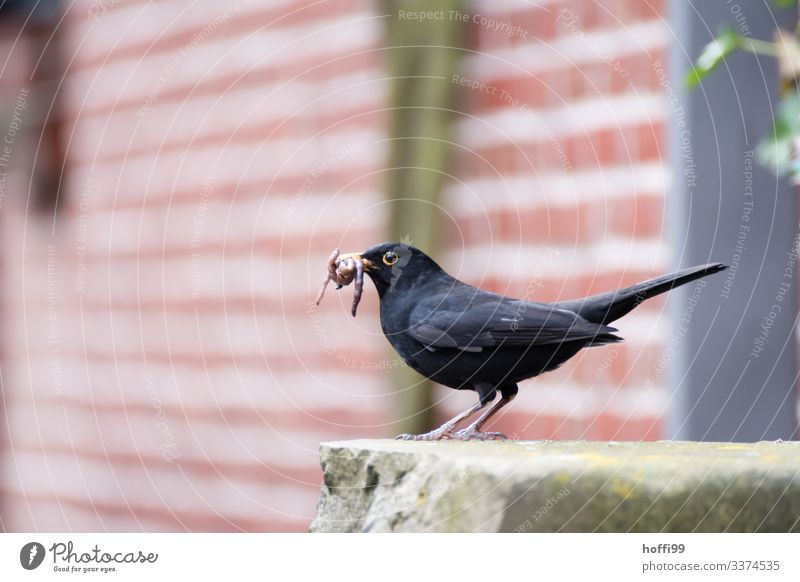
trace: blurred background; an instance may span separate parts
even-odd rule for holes
[[[385,240],[404,240],[427,251],[453,275],[485,289],[538,301],[564,300],[615,288],[683,266],[723,260],[731,270],[647,303],[618,323],[627,343],[584,351],[557,371],[525,383],[513,405],[503,411],[492,428],[526,439],[653,440],[671,438],[732,441],[794,438],[797,424],[796,287],[798,228],[794,189],[756,159],[757,143],[769,132],[782,87],[775,58],[737,52],[689,93],[683,79],[723,23],[745,37],[770,40],[777,27],[793,30],[797,10],[765,1],[567,0],[384,1],[346,0],[74,0],[0,0],[0,282],[2,286],[0,528],[13,531],[305,531],[314,513],[321,480],[317,452],[320,441],[392,437],[400,432],[426,430],[473,403],[475,396],[430,385],[404,367],[381,334],[374,289],[369,282],[357,318],[350,317],[351,286],[313,305],[332,248],[355,252]]]

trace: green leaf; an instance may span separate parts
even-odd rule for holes
[[[774,120],[772,131],[758,144],[756,152],[759,163],[780,175],[790,174],[795,177],[800,176],[800,160],[795,159],[794,150],[795,141],[800,139],[800,96],[796,89],[785,96],[778,107]]]
[[[722,29],[716,38],[706,46],[698,58],[694,66],[687,76],[685,81],[688,88],[692,88],[698,84],[710,73],[715,69],[732,53],[738,48],[742,37],[730,28],[728,27]]]
[[[796,6],[798,0],[775,0],[775,4],[779,7],[782,8],[786,8]]]

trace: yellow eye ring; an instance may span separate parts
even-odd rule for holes
[[[384,254],[382,259],[385,265],[390,266],[394,265],[398,261],[399,257],[395,252],[389,251]]]

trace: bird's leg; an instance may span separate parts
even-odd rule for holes
[[[503,395],[500,400],[495,403],[482,415],[474,422],[465,428],[455,433],[452,438],[459,440],[508,440],[508,437],[502,433],[496,432],[482,432],[480,429],[491,417],[507,404],[513,400],[514,396],[507,397]]]
[[[513,391],[501,391],[501,399],[495,403],[483,414],[474,422],[465,428],[455,433],[451,438],[459,440],[507,440],[510,438],[500,432],[483,432],[480,430],[485,423],[501,409],[515,398],[517,390],[515,385]]]
[[[418,435],[402,434],[396,437],[396,440],[418,440],[431,441],[456,438],[453,431],[458,423],[487,406],[490,402],[482,402],[480,401],[471,408],[459,414],[445,423],[440,427],[430,432]]]

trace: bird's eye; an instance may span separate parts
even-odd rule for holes
[[[398,255],[394,252],[390,251],[385,253],[383,257],[383,261],[387,266],[391,266],[395,264],[398,260]]]

